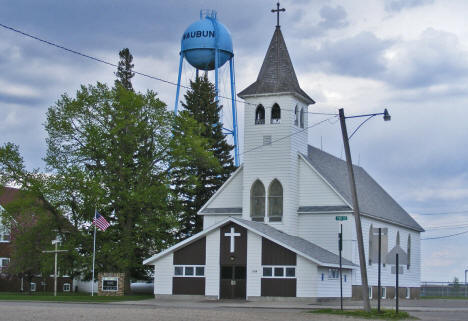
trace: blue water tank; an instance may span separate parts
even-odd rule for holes
[[[181,40],[181,50],[188,62],[194,67],[201,70],[211,70],[215,69],[215,48],[219,48],[219,54],[218,67],[220,67],[226,63],[233,55],[233,48],[231,35],[227,28],[214,17],[206,17],[190,25],[185,31]]]

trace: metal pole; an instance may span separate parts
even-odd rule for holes
[[[368,292],[368,284],[366,264],[362,231],[357,193],[352,162],[346,125],[344,113],[344,109],[342,107],[339,111],[340,121],[347,164],[350,187],[352,193],[354,214],[355,220],[356,232],[358,244],[358,249],[360,264],[360,269],[362,286],[361,289],[363,300],[363,307],[366,312],[370,312],[370,304]]]
[[[55,245],[55,260],[54,277],[54,296],[57,296],[57,267],[58,249],[58,242],[56,242]]]
[[[181,51],[180,56],[179,68],[178,77],[176,93],[175,104],[174,110],[174,114],[177,115],[178,107],[178,103],[180,91],[181,81],[181,75],[183,63],[184,54]]]
[[[397,252],[396,254],[396,312],[398,315],[399,307],[399,256]]]
[[[95,268],[95,257],[96,239],[96,223],[95,225],[96,213],[97,211],[95,207],[95,213],[93,222],[94,226],[94,236],[93,249],[93,253],[92,272],[92,281],[91,279],[92,285],[91,283],[92,287],[91,295],[94,296],[94,286]]]
[[[380,312],[381,300],[381,228],[379,228],[379,233],[378,244],[379,248],[378,253],[378,312]],[[373,236],[373,231],[372,234]]]
[[[343,309],[343,297],[342,278],[342,255],[343,233],[342,224],[340,224],[339,244],[339,258],[340,272],[339,270],[340,276],[340,307],[342,311]]]
[[[233,126],[233,131],[232,131],[234,143],[234,152],[235,166],[238,167],[240,162],[239,157],[238,135],[237,120],[237,109],[235,96],[236,92],[235,85],[235,73],[234,62],[234,58],[233,56],[230,60],[230,69],[231,91],[232,108]]]

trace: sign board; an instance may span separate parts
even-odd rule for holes
[[[398,252],[399,260],[399,265],[407,265],[408,260],[407,253],[398,245],[396,245],[388,254],[386,257],[386,263],[396,265],[396,255]]]
[[[379,251],[378,247],[379,241],[379,228],[371,228],[369,237],[370,257],[370,261],[374,263],[378,263],[378,255]],[[388,228],[381,228],[381,264],[386,264],[387,263],[385,259],[387,255],[388,251]]]
[[[335,217],[336,221],[346,221],[348,219],[347,216],[337,216]]]
[[[103,277],[102,280],[102,291],[106,291],[117,292],[118,290],[118,277]]]
[[[391,274],[396,274],[396,265],[392,266],[391,267]],[[398,274],[403,274],[403,270],[404,272],[403,266],[399,266]]]

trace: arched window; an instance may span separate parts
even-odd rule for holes
[[[298,107],[296,104],[294,111],[294,125],[298,126]]]
[[[399,231],[397,231],[396,240],[396,245],[399,246],[400,246],[400,235]]]
[[[255,114],[255,123],[256,125],[261,124],[265,124],[265,110],[263,106],[261,104],[257,106]]]
[[[305,107],[301,108],[300,115],[300,127],[303,128],[304,128],[304,108]]]
[[[275,178],[270,184],[268,191],[268,213],[269,221],[273,222],[276,221],[281,221],[283,213],[283,189],[281,183]]]
[[[369,243],[368,252],[369,250],[368,259],[369,265],[372,265],[372,262],[373,250],[374,252],[373,248],[374,244],[373,243],[373,226],[371,223],[369,231]]]
[[[279,124],[280,122],[281,114],[281,110],[278,104],[276,103],[275,103],[272,108],[271,113],[271,124]]]
[[[407,250],[407,261],[408,259],[407,265],[407,269],[410,269],[411,261],[411,235],[409,234],[408,233]]]
[[[260,180],[256,180],[252,186],[251,191],[251,216],[253,221],[264,221],[265,213],[265,188],[263,184]]]

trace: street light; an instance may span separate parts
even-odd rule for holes
[[[69,251],[67,250],[58,250],[58,244],[61,243],[61,240],[59,236],[56,236],[58,237],[54,240],[52,240],[52,245],[55,245],[55,250],[49,251],[42,251],[42,253],[54,253],[55,255],[54,274],[54,296],[57,296],[57,265],[58,253],[61,253]]]
[[[360,264],[361,279],[362,287],[361,285],[364,309],[367,313],[371,311],[368,290],[368,283],[366,263],[365,258],[363,238],[359,207],[356,186],[352,161],[349,144],[349,140],[365,122],[378,115],[383,115],[384,121],[389,121],[391,118],[386,108],[383,113],[379,113],[351,116],[345,117],[343,107],[339,111],[340,121],[347,164],[349,180],[352,196],[356,230],[358,245],[358,249]],[[346,118],[359,118],[362,117],[369,117],[359,125],[348,138],[346,123]]]

